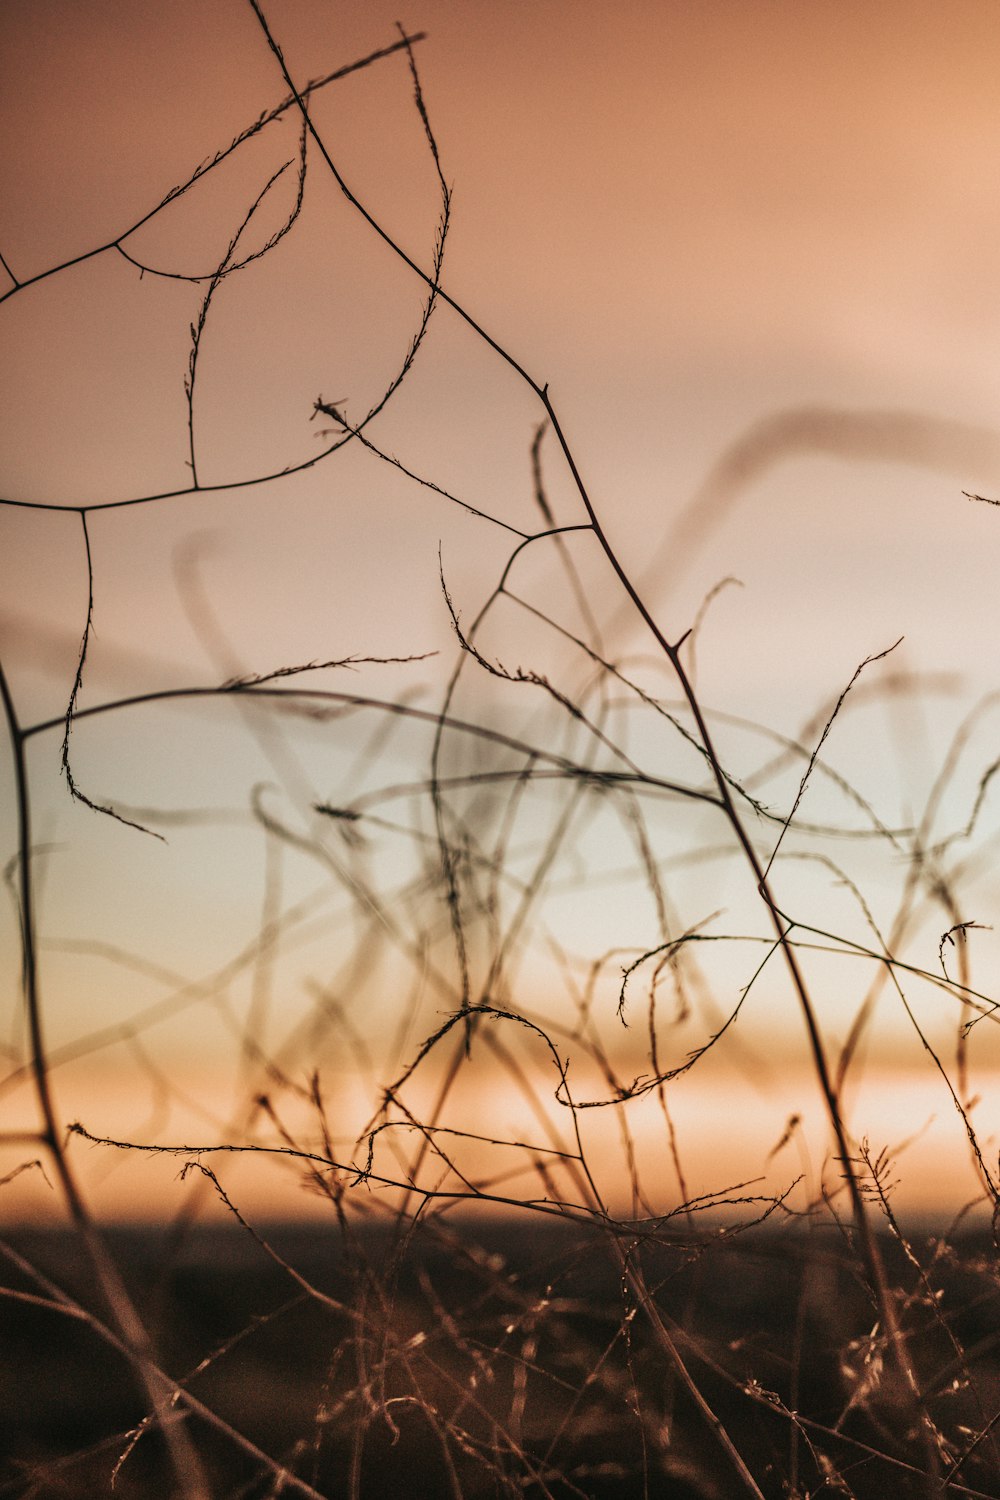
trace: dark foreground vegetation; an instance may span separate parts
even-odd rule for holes
[[[668,1244],[622,1244],[623,1261],[598,1233],[489,1219],[476,1225],[415,1226],[408,1236],[365,1230],[330,1235],[312,1227],[273,1227],[265,1247],[237,1228],[196,1228],[173,1242],[151,1231],[115,1231],[109,1240],[156,1344],[158,1361],[231,1428],[227,1431],[186,1413],[215,1500],[315,1493],[330,1497],[590,1497],[594,1500],[722,1500],[743,1490],[726,1445],[732,1440],[767,1500],[795,1495],[924,1496],[928,1479],[913,1467],[912,1405],[881,1356],[875,1313],[846,1234],[771,1230]],[[5,1306],[1,1495],[87,1497],[112,1493],[131,1500],[172,1493],[170,1469],[156,1433],[148,1429],[128,1365],[74,1310],[26,1300]],[[1000,1287],[989,1237],[966,1234],[951,1242],[885,1240],[882,1246],[952,1494],[1000,1496],[1000,1464],[993,1432],[980,1436],[1000,1403]],[[9,1280],[30,1296],[91,1305],[100,1297],[72,1236],[35,1230],[12,1241],[26,1265]]]

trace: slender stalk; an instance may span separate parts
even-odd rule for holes
[[[201,1465],[184,1424],[177,1423],[172,1412],[177,1389],[156,1367],[148,1334],[89,1212],[68,1159],[51,1089],[39,990],[32,865],[31,808],[25,734],[20,724],[7,677],[0,663],[0,691],[13,754],[18,827],[17,884],[20,914],[23,995],[29,1034],[32,1073],[42,1121],[41,1142],[48,1150],[74,1225],[84,1247],[102,1293],[114,1330],[119,1334],[161,1430],[181,1493],[189,1500],[211,1500]]]

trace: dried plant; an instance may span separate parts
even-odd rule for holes
[[[7,521],[80,536],[81,634],[58,713],[33,711],[14,647],[0,681],[13,769],[16,849],[8,868],[24,980],[3,1089],[39,1123],[7,1131],[4,1192],[63,1206],[67,1234],[12,1227],[2,1240],[12,1359],[52,1391],[44,1410],[10,1404],[0,1495],[352,1496],[624,1496],[1000,1495],[996,1254],[1000,1177],[976,1121],[970,1054],[996,1026],[996,1000],[972,975],[983,873],[993,856],[987,814],[996,756],[970,777],[990,703],[958,731],[919,817],[897,827],[837,764],[838,735],[862,709],[921,691],[879,642],[845,684],[821,686],[798,739],[740,719],[701,696],[696,660],[725,577],[690,620],[667,627],[618,553],[549,387],[448,288],[452,192],[417,68],[422,33],[407,33],[307,84],[296,78],[264,5],[246,3],[282,97],[112,239],[37,271],[4,258],[11,312],[100,257],[121,263],[149,296],[187,296],[187,341],[177,383],[186,481],[89,501],[3,495]],[[320,640],[306,660],[245,660],[202,578],[197,538],[176,551],[177,598],[216,675],[182,684],[144,659],[145,680],[129,693],[86,694],[105,600],[118,587],[117,532],[197,500],[200,518],[265,500],[275,532],[286,528],[288,486],[316,473],[348,495],[364,473],[368,505],[427,507],[429,641],[384,618],[380,643]],[[281,459],[227,472],[211,441],[221,400],[204,396],[220,310],[307,234],[313,194],[330,220],[362,228],[413,301],[413,319],[359,404],[312,393],[299,440]],[[73,835],[96,880],[101,861],[191,857],[194,896],[215,841],[232,834],[234,875],[260,885],[253,931],[236,952],[198,974],[182,937],[168,963],[120,930],[59,931],[44,892],[52,851],[42,837],[57,772]],[[513,443],[524,462],[524,492],[505,507],[398,451],[391,416],[415,388],[441,322],[460,331],[533,409]],[[322,103],[341,80],[405,66],[434,214],[425,260],[373,211],[342,169]],[[906,1172],[920,1174],[921,1140],[875,1140],[851,1122],[857,1085],[877,1073],[880,1018],[894,1005],[925,1058],[929,1107],[952,1111],[970,1207],[931,1236],[916,1233],[895,1205]],[[675,532],[675,565],[748,483],[802,447],[931,462],[924,421],[809,411],[776,417],[729,448]],[[779,1014],[801,1040],[812,1082],[744,1179],[734,1157],[705,1164],[690,1101],[707,1098],[724,1115],[734,1078],[755,1076],[743,1050],[750,1012],[773,1046]],[[234,211],[212,265],[174,264],[149,248],[164,217],[282,130],[291,144]],[[137,764],[161,726],[190,778],[190,800],[115,792],[124,744]],[[155,1197],[159,1232],[136,1237],[101,1222],[97,1176],[121,1163]],[[127,1010],[52,1028],[49,970],[70,968],[88,995],[108,976],[133,998]],[[132,1086],[129,1129],[115,1130],[99,1093],[68,1114],[62,1080],[116,1071]],[[331,550],[327,588],[350,593],[351,552],[301,522],[308,552]],[[369,552],[394,593],[395,545],[371,514]],[[438,539],[442,515],[459,518],[478,567]],[[961,771],[972,798],[954,831],[941,831]],[[309,1232],[275,1222],[294,1183]],[[188,1075],[195,1054],[215,1067],[215,1093]],[[841,999],[835,1028],[817,994],[832,983]],[[267,638],[267,608],[253,600],[253,638]]]

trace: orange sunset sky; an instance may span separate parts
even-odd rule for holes
[[[722,1026],[765,955],[769,932],[753,885],[715,811],[644,786],[642,836],[622,804],[541,780],[516,795],[463,785],[436,815],[427,792],[433,729],[459,651],[441,581],[468,631],[520,540],[545,528],[533,491],[530,442],[543,413],[527,385],[452,310],[440,305],[402,386],[368,429],[375,446],[439,488],[421,486],[357,442],[295,474],[327,445],[318,397],[360,422],[395,379],[420,320],[424,287],[340,195],[313,142],[307,148],[301,214],[274,248],[216,286],[199,345],[193,410],[195,489],[184,382],[204,292],[253,200],[288,161],[238,246],[259,250],[294,210],[301,128],[292,109],[131,234],[139,220],[286,92],[248,3],[14,0],[0,14],[0,294],[3,429],[0,522],[0,650],[30,760],[43,1012],[59,1118],[146,1145],[278,1139],[251,1100],[265,1091],[297,1140],[320,1139],[308,1079],[318,1072],[343,1161],[381,1097],[455,1005],[457,964],[437,861],[441,820],[468,856],[471,993],[555,1027],[583,1098],[647,1074],[651,963],[636,974],[623,1028],[615,1015],[623,967],[681,932],[699,937],[687,987],[657,989],[660,1063],[673,1068]],[[811,749],[860,662],[903,642],[857,681],[804,795],[801,819],[837,835],[789,834],[773,872],[780,903],[818,948],[833,934],[879,954],[892,933],[929,797],[924,882],[891,946],[911,966],[995,997],[999,937],[995,794],[965,829],[997,749],[999,513],[962,492],[1000,498],[999,16],[993,3],[708,0],[602,6],[583,0],[323,4],[273,0],[265,11],[299,85],[410,34],[452,204],[441,285],[549,392],[607,536],[671,641],[700,620],[687,660],[730,773],[780,816],[791,808],[806,761],[780,754],[789,737]],[[475,640],[486,661],[539,676],[599,718],[617,749],[588,734],[538,682],[503,682],[466,659],[451,711],[540,750],[700,788],[705,764],[648,701],[676,708],[680,693],[590,534],[525,549]],[[968,1101],[987,1165],[997,1162],[999,1046],[987,1016],[959,1049],[957,995],[913,974],[896,994],[877,962],[840,947],[804,956],[834,1064],[873,982],[883,979],[843,1096],[854,1137],[899,1150],[899,1202],[911,1212],[957,1208],[980,1191],[952,1093]],[[685,1181],[701,1194],[753,1177],[815,1195],[830,1147],[799,1017],[776,959],[769,959],[719,1046],[668,1089]],[[404,55],[399,51],[315,94],[312,117],[349,186],[411,258],[430,268],[442,200]],[[73,776],[90,799],[163,836],[157,840],[71,800],[59,748],[89,603],[82,506],[93,563],[93,626],[77,708],[351,657],[396,659],[308,673],[300,685],[410,706],[429,721],[368,708],[311,718],[239,699],[176,699],[82,719],[70,739]],[[535,1035],[504,1044],[476,1046],[440,1117],[447,1127],[566,1147],[551,1060]],[[624,1211],[668,1211],[682,1196],[655,1090],[623,1108],[581,1113],[606,1199]],[[72,1145],[99,1212],[124,1217],[170,1214],[185,1200],[177,1163]],[[36,1129],[14,901],[0,919],[5,1131]],[[239,1162],[225,1181],[260,1215],[312,1210],[293,1173]],[[441,763],[451,778],[524,768],[494,741],[455,733]],[[550,431],[540,448],[549,504],[560,526],[586,520]],[[512,1147],[467,1148],[466,1168],[527,1196],[524,1156]],[[12,1217],[59,1216],[58,1194],[32,1169],[3,1186]],[[603,685],[569,632],[632,676],[647,699]],[[18,850],[13,760],[0,769],[4,862]],[[412,1108],[430,1110],[440,1083],[435,1054],[410,1082]],[[628,1196],[621,1122],[634,1133],[647,1203]],[[781,826],[745,812],[766,863]],[[0,1176],[32,1158],[33,1146],[7,1138]],[[316,804],[364,813],[337,823]]]

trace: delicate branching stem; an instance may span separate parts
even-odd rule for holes
[[[682,661],[679,648],[667,639],[620,559],[604,529],[556,411],[548,386],[535,380],[514,356],[412,259],[357,198],[340,173],[310,115],[306,101],[298,91],[258,0],[248,0],[321,154],[343,194],[375,232],[413,272],[435,289],[441,298],[534,391],[542,405],[596,539],[627,597],[677,675],[681,691],[690,709],[716,783],[721,806],[742,851],[771,922],[802,1013],[822,1095],[832,1127],[875,1297],[896,1359],[915,1401],[918,1387],[903,1335],[899,1330],[878,1249],[852,1164],[852,1154],[814,1008],[795,952],[788,940],[787,926],[778,911],[761,862],[735,806],[703,712]]]

